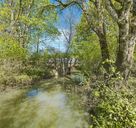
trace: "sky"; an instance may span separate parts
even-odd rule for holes
[[[68,31],[68,27],[69,25],[66,19],[68,18],[71,13],[72,13],[72,17],[75,24],[79,23],[81,16],[81,10],[76,6],[73,6],[69,7],[65,9],[64,9],[60,12],[59,10],[58,15],[58,21],[56,22],[56,26],[61,33],[61,30],[66,31]],[[64,38],[63,34],[59,34],[61,35],[55,39],[48,42],[47,45],[54,47],[60,50],[61,51],[65,51],[65,45],[66,47],[65,42],[65,36]],[[55,2],[53,1],[55,0],[51,0],[51,3]]]
[[[66,33],[69,29],[67,28],[69,28],[69,24],[68,24],[67,20],[70,15],[72,15],[72,22],[73,20],[74,24],[78,24],[80,21],[81,15],[81,11],[78,7],[73,5],[74,6],[71,6],[62,10],[57,13],[58,15],[58,19],[55,24],[55,25],[59,31],[60,32],[65,31]],[[40,49],[43,50],[48,47],[53,47],[60,51],[65,52],[66,48],[66,44],[64,35],[62,34],[61,33],[58,37],[51,39],[47,39],[41,38],[40,42],[41,41],[44,40],[42,44],[40,45]],[[54,3],[55,0],[50,0],[52,4],[53,3]],[[36,48],[31,48],[35,51],[34,49]]]

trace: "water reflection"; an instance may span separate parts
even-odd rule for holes
[[[33,89],[29,91],[28,91],[26,95],[29,97],[37,96],[39,92],[39,90],[37,89]]]
[[[87,123],[86,123],[82,114],[80,111],[76,111],[72,109],[72,106],[68,103],[68,99],[64,92],[56,90],[54,91],[43,91],[36,89],[32,90],[28,91],[30,92],[22,92],[19,90],[14,93],[9,94],[0,95],[0,128],[88,128]]]

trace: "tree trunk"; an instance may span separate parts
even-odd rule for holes
[[[39,49],[40,41],[40,35],[38,33],[37,37],[36,48],[37,55],[39,53]]]
[[[116,61],[117,71],[119,71],[121,75],[122,75],[125,80],[128,80],[130,73],[130,69],[132,68],[133,62],[133,55],[135,46],[136,36],[136,26],[134,25],[133,24],[131,19],[132,15],[130,9],[131,11],[131,6],[128,10],[128,11],[125,10],[121,12],[121,14],[119,16],[119,20],[118,24],[119,30],[119,40],[118,44],[119,44],[118,48]]]
[[[127,80],[129,76],[130,72],[131,67],[132,69],[133,59],[133,55],[135,44],[135,42],[133,41],[127,41],[126,44],[127,42],[127,46],[124,45],[124,47],[122,41],[119,46],[119,51],[118,51],[116,63],[117,67],[117,71],[119,71],[125,80]]]
[[[121,9],[117,9],[115,5],[113,4],[112,0],[105,0],[106,6],[105,6],[107,10],[114,20],[118,23],[119,33],[118,48],[116,62],[117,69],[126,81],[129,77],[131,67],[132,68],[133,60],[133,56],[135,45],[136,37],[136,16],[136,8],[135,10],[136,4],[136,0],[119,0],[116,2],[120,3],[121,7]],[[135,21],[133,21],[134,19]]]
[[[103,66],[104,68],[107,72],[108,74],[110,71],[110,64],[105,60],[109,60],[110,59],[110,55],[108,47],[108,43],[106,35],[106,28],[104,20],[104,11],[102,3],[103,2],[99,0],[95,0],[96,12],[97,10],[98,18],[98,26],[95,26],[97,37],[98,35],[101,50],[102,62],[104,62]]]
[[[117,71],[119,71],[125,80],[127,80],[129,76],[130,72],[131,67],[132,69],[133,61],[133,56],[135,45],[135,39],[136,41],[135,37],[136,38],[135,36],[128,35],[125,37],[126,36],[122,34],[123,30],[125,32],[126,30],[123,25],[122,28],[120,25],[120,29],[119,42],[119,47],[118,49],[116,63],[117,67]]]
[[[104,62],[103,66],[108,73],[110,70],[110,65],[107,61],[106,63],[106,60],[110,60],[110,56],[109,52],[107,39],[106,36],[105,28],[104,24],[98,29],[98,33],[97,33],[99,40],[101,51],[102,61]]]

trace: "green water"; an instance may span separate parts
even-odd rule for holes
[[[85,120],[84,116],[83,111],[76,109],[73,108],[73,101],[69,99],[69,98],[65,93],[65,92],[60,89],[48,89],[50,88],[43,90],[41,89],[37,91],[38,90],[24,90],[16,89],[5,92],[0,94],[0,128],[88,128],[88,126]]]

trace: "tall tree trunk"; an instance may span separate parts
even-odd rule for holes
[[[106,35],[106,27],[104,21],[104,9],[102,3],[103,2],[99,0],[95,0],[96,12],[97,10],[98,18],[98,26],[95,26],[95,30],[97,35],[99,39],[99,42],[101,50],[102,61],[104,62],[103,66],[108,73],[109,73],[110,69],[110,64],[107,62],[105,61],[110,59],[110,55],[108,47],[108,43]]]
[[[40,41],[40,35],[38,33],[37,37],[36,48],[37,55],[39,53],[39,49]]]
[[[123,10],[119,13],[118,14],[119,18],[118,22],[119,32],[119,40],[118,44],[119,44],[118,48],[116,62],[117,70],[117,72],[118,70],[126,81],[129,77],[131,67],[132,69],[133,61],[133,55],[135,46],[136,36],[136,28],[134,24],[133,23],[132,19],[133,15],[132,11],[133,7],[133,2],[131,1],[129,1],[124,4],[124,10]]]
[[[104,24],[98,29],[98,33],[97,33],[99,40],[99,42],[101,50],[102,61],[104,62],[103,66],[108,73],[110,70],[110,64],[107,62],[105,61],[110,59],[110,56],[108,46],[108,42],[107,41],[105,28]]]
[[[118,70],[126,81],[129,77],[131,67],[132,69],[133,60],[133,56],[135,44],[136,38],[136,8],[135,10],[136,4],[136,0],[119,0],[116,2],[120,3],[121,7],[121,9],[117,9],[112,0],[105,0],[106,6],[105,6],[107,10],[114,20],[118,23],[119,33],[118,48],[116,62],[117,70],[117,72]]]
[[[126,25],[122,24],[120,24],[119,27],[119,46],[117,54],[116,62],[117,68],[117,72],[118,70],[125,79],[126,80],[128,79],[130,72],[131,67],[132,69],[133,60],[133,56],[135,44],[135,36],[132,34],[135,34],[128,31],[131,31],[127,29],[129,29],[127,23]]]

